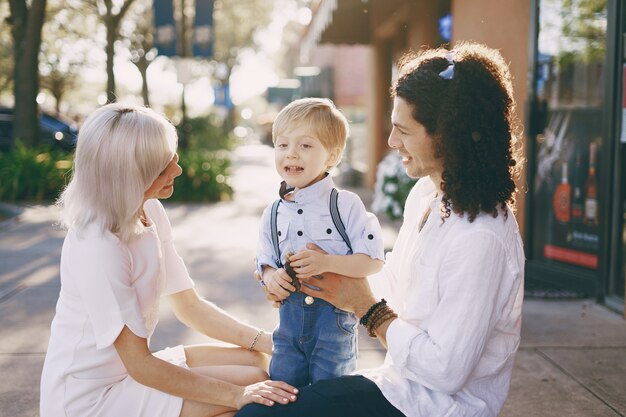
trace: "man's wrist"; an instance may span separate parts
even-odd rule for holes
[[[361,319],[368,311],[373,306],[380,301],[375,298],[376,297],[368,297],[368,298],[364,300],[354,307],[354,312],[358,319]]]

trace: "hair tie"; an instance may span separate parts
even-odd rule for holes
[[[453,79],[454,75],[455,66],[454,57],[455,52],[454,51],[450,51],[450,52],[446,54],[446,59],[448,60],[449,64],[447,68],[439,73],[439,77],[446,80],[450,80]]]

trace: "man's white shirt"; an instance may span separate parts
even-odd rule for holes
[[[429,178],[421,178],[414,187],[406,201],[404,221],[392,252],[388,253],[383,270],[369,279],[376,297],[385,298],[399,316],[389,327],[387,333],[388,350],[383,367],[356,372],[373,380],[392,404],[408,417],[445,416],[497,416],[508,394],[514,356],[520,339],[524,268],[524,252],[515,217],[509,209],[499,212],[497,218],[482,212],[471,224],[466,216],[462,217],[453,212],[443,221],[440,214],[441,197],[437,198],[435,186]],[[420,232],[419,224],[430,206],[432,212]]]

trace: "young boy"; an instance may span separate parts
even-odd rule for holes
[[[294,101],[281,111],[274,122],[272,133],[275,150],[275,162],[278,173],[284,179],[280,188],[280,199],[265,209],[260,228],[260,242],[257,254],[257,269],[267,290],[283,300],[279,311],[280,321],[273,334],[274,349],[270,366],[270,377],[297,386],[303,386],[320,380],[351,373],[356,367],[357,348],[356,318],[353,314],[340,310],[323,300],[307,296],[298,291],[299,283],[297,279],[333,272],[358,279],[377,272],[382,268],[384,254],[381,228],[376,217],[367,211],[359,197],[352,192],[336,190],[328,171],[340,161],[348,135],[348,122],[329,99],[307,98]],[[306,247],[312,243],[316,245],[327,254]]]

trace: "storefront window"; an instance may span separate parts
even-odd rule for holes
[[[597,271],[600,236],[600,225],[603,221],[600,209],[604,202],[598,178],[603,169],[600,156],[603,148],[605,125],[604,95],[607,16],[607,0],[539,0],[539,32],[535,74],[536,112],[544,125],[534,138],[536,145],[534,176],[532,206],[532,259],[571,265]]]

